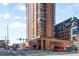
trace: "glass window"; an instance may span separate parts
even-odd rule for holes
[[[73,37],[73,41],[79,41],[77,39],[77,35],[76,37]]]
[[[76,29],[73,29],[73,35],[77,34]]]

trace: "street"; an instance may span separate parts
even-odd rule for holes
[[[79,54],[77,53],[71,53],[67,52],[69,53],[65,52],[58,52],[46,51],[30,51],[18,50],[17,51],[11,50],[0,50],[0,56],[61,56],[65,55],[72,56],[78,56]]]

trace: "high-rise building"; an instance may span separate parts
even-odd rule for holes
[[[27,4],[26,10],[27,8],[27,12],[25,13],[27,13],[28,27],[28,37],[27,41],[29,41],[29,44],[32,49],[52,49],[54,45],[59,45],[57,46],[61,45],[59,46],[63,45],[62,46],[67,44],[62,43],[63,41],[56,40],[54,37],[54,33],[55,35],[54,31],[55,17],[55,4],[53,3],[27,3],[26,6]],[[66,40],[65,42],[67,43]]]
[[[38,37],[43,36],[48,37],[52,37],[53,39],[54,35],[54,24],[55,20],[54,22],[55,18],[55,4],[51,3],[29,3],[28,5],[27,3],[28,14],[27,12],[28,16],[27,14],[28,18],[28,39],[32,39],[31,40]]]

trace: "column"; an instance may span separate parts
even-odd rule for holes
[[[38,50],[38,40],[36,43],[36,50]]]
[[[41,40],[41,50],[43,50],[43,40]]]

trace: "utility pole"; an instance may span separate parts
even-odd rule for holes
[[[9,33],[8,30],[9,32],[8,26],[7,24],[7,48],[8,50],[8,45],[9,37]]]
[[[8,29],[8,24],[7,27],[7,40],[9,40]]]

